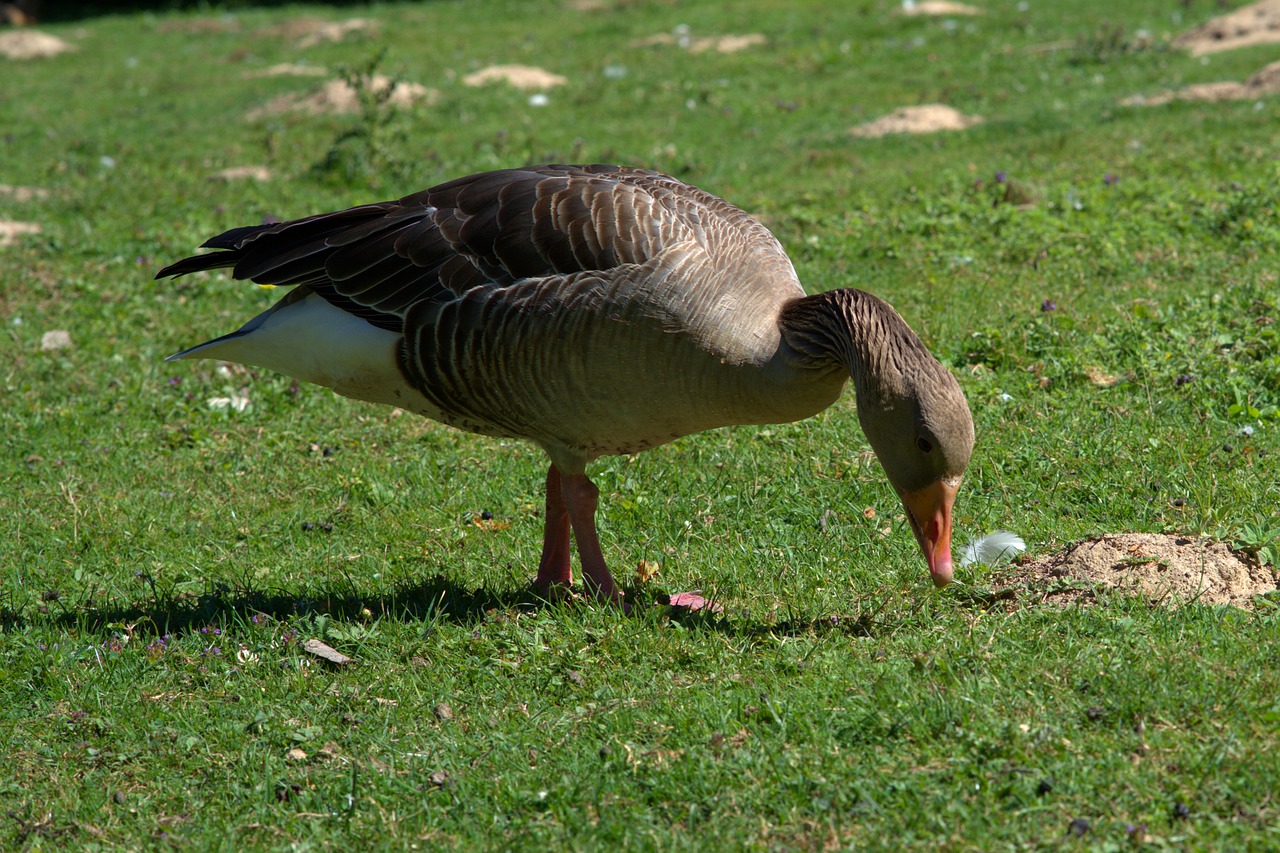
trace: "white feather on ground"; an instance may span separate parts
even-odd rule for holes
[[[1022,538],[1010,531],[995,531],[971,541],[964,546],[959,563],[962,567],[976,563],[993,564],[1002,559],[1011,559],[1026,550],[1026,545]]]

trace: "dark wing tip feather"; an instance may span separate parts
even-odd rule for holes
[[[188,257],[166,266],[157,272],[155,276],[156,280],[169,277],[175,277],[195,272],[235,266],[239,253],[232,251],[219,251],[206,254]]]
[[[202,244],[201,248],[225,250],[185,258],[163,268],[155,274],[155,279],[180,276],[190,273],[234,266],[243,256],[241,249],[246,241],[263,231],[275,227],[267,224],[233,228],[209,239]]]

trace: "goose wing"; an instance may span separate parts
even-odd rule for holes
[[[478,173],[401,198],[277,224],[235,228],[209,240],[203,246],[222,251],[186,258],[159,271],[157,278],[216,268],[231,268],[235,278],[276,285],[306,285],[329,302],[384,329],[402,333],[409,308],[422,301],[451,300],[476,287],[503,288],[526,279],[608,271],[653,260],[676,244],[693,243],[705,251],[711,264],[740,264],[744,274],[721,278],[720,286],[766,291],[782,288],[788,297],[804,294],[781,246],[764,227],[730,203],[660,173],[620,166],[548,166]]]

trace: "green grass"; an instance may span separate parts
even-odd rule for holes
[[[965,585],[935,593],[879,467],[867,464],[851,398],[802,424],[723,430],[596,466],[605,553],[620,578],[644,558],[662,564],[658,579],[631,591],[640,602],[699,585],[724,599],[725,618],[672,618],[655,605],[630,616],[586,603],[543,605],[528,590],[540,547],[543,460],[531,447],[470,436],[272,376],[161,362],[167,353],[233,328],[276,296],[214,276],[153,283],[154,271],[224,228],[389,198],[471,171],[548,160],[617,161],[669,171],[753,210],[781,236],[811,290],[856,285],[890,298],[962,380],[980,440],[957,510],[958,538],[1009,527],[1040,554],[1093,534],[1133,530],[1218,536],[1274,557],[1280,521],[1280,349],[1278,100],[1123,109],[1118,99],[1189,83],[1244,78],[1274,57],[1266,47],[1195,59],[1167,48],[1167,38],[1211,14],[1211,3],[1000,3],[956,24],[896,16],[894,3],[614,4],[602,11],[491,1],[220,9],[92,16],[43,28],[78,45],[76,54],[4,66],[0,183],[47,188],[46,199],[0,199],[0,218],[39,222],[44,232],[1,250],[0,565],[0,845],[7,848],[836,849],[1271,849],[1280,843],[1277,612],[1188,607],[1171,613],[1119,595],[1067,610],[984,596],[1001,575],[985,567],[960,572]],[[313,81],[244,73],[298,60],[330,69],[367,67],[440,90],[436,105],[397,113],[245,120],[246,111]],[[965,133],[858,140],[847,129],[905,104],[934,101],[988,118]],[[569,77],[540,109],[509,87],[464,87],[466,73],[499,61],[532,63]],[[303,49],[270,29],[293,16],[374,18],[381,33]],[[734,55],[631,44],[684,23],[698,36],[762,31],[769,43]],[[271,184],[209,182],[210,171],[259,162],[277,172]],[[299,648],[317,636],[355,659],[333,670]],[[252,400],[243,413],[209,409],[208,398],[238,393]],[[42,352],[43,333],[68,330],[73,347]],[[1035,206],[1003,203],[1010,183]]]

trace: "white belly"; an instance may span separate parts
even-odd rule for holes
[[[397,406],[429,415],[434,409],[424,397],[406,384],[398,363],[403,336],[373,325],[334,306],[310,291],[296,291],[244,325],[239,331],[171,355],[168,360],[187,358],[211,358],[274,370],[292,377],[326,387],[351,398]]]

